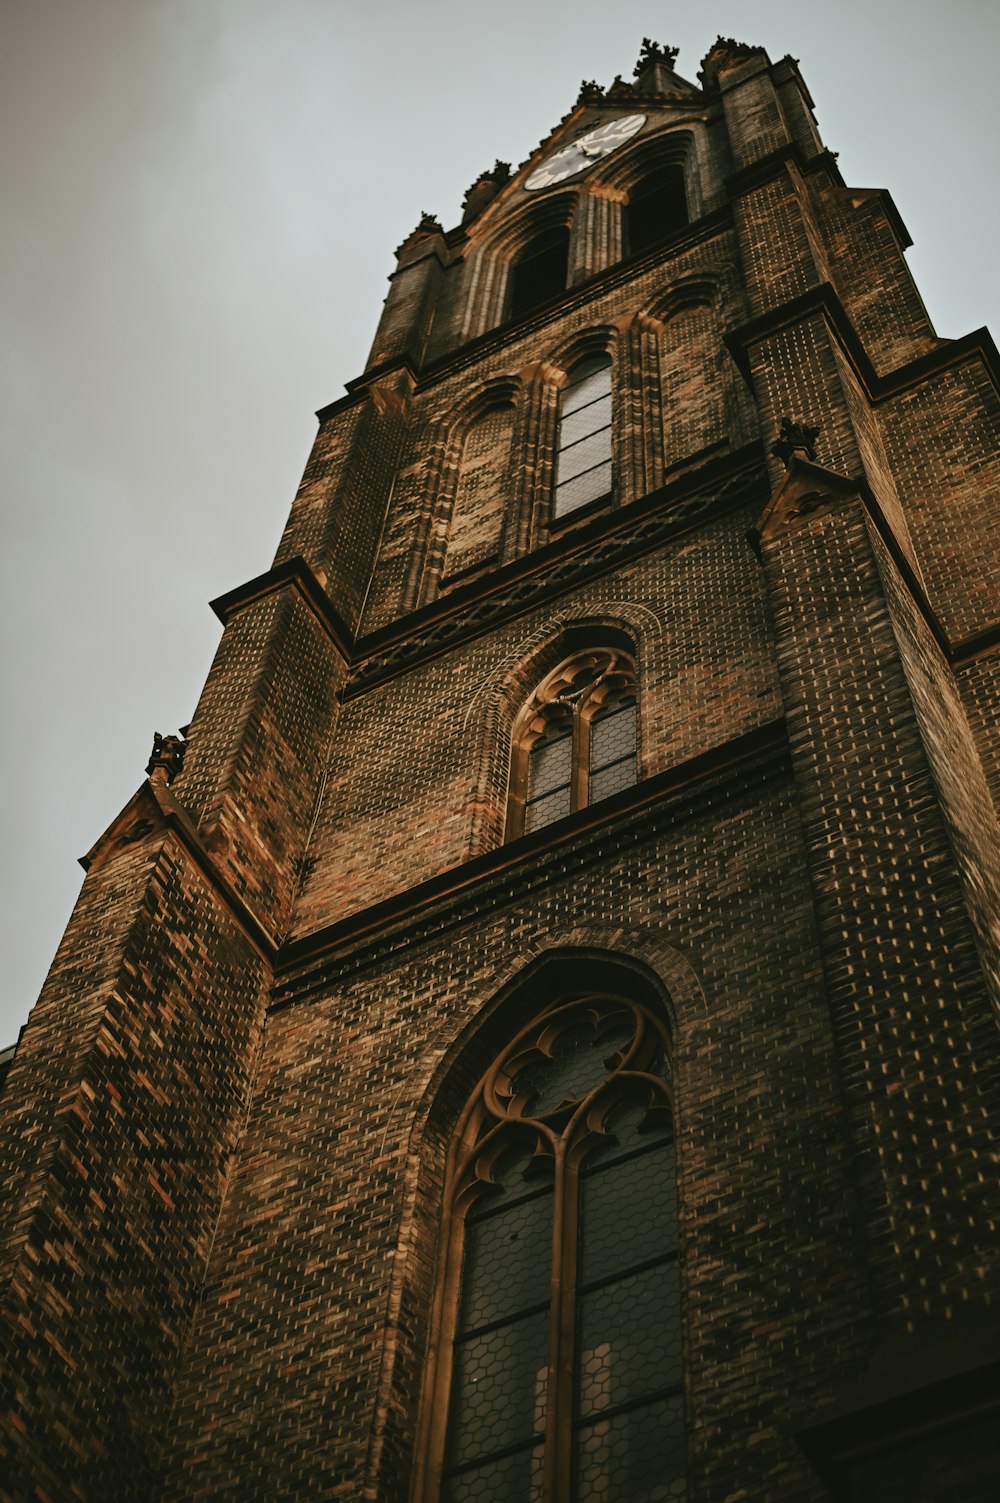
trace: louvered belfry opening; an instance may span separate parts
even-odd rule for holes
[[[532,239],[514,264],[511,273],[509,305],[509,318],[519,318],[535,307],[559,295],[566,287],[568,263],[569,231],[567,227],[559,225],[544,230]]]
[[[678,165],[662,165],[641,179],[629,196],[624,218],[624,237],[626,254],[634,255],[656,244],[689,222],[683,171]]]

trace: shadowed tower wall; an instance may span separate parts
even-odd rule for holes
[[[427,216],[401,246],[367,367],[320,416],[317,437],[272,567],[214,603],[224,633],[184,737],[157,738],[146,780],[90,853],[81,899],[2,1085],[0,1500],[366,1499],[373,1503],[665,1503],[973,1502],[997,1496],[996,1239],[990,1132],[997,1105],[998,887],[997,352],[984,329],[948,342],[935,336],[904,262],[908,236],[888,193],[845,185],[795,61],[721,37],[688,83],[669,49],[646,42],[631,83],[591,84],[524,165],[498,163],[469,189],[457,228]]]

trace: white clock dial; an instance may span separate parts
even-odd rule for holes
[[[646,115],[638,114],[612,120],[586,134],[556,153],[533,172],[525,181],[524,188],[528,191],[538,191],[560,182],[582,171],[609,154],[638,132],[646,122]]]

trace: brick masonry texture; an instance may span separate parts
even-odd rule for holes
[[[638,999],[665,1022],[675,1090],[689,1503],[987,1503],[999,1496],[995,1143],[998,1100],[1000,699],[997,506],[1000,360],[983,330],[949,343],[935,337],[902,257],[907,235],[886,193],[848,187],[820,139],[797,65],[720,37],[695,88],[659,62],[575,107],[509,183],[480,181],[458,229],[424,221],[402,245],[366,371],[326,409],[272,569],[214,603],[225,628],[175,776],[157,768],[91,851],[80,901],[0,1091],[0,1503],[343,1499],[358,1503],[441,1503],[421,1477],[422,1391],[435,1344],[447,1156],[464,1103],[497,1052],[544,1007],[590,990]],[[636,665],[636,782],[525,837],[508,837],[510,783],[534,691],[570,657],[611,649]],[[612,493],[561,519],[552,515],[562,391],[579,360],[610,361]],[[540,195],[523,188],[531,168],[610,117],[642,112],[648,119],[630,144]],[[512,320],[505,313],[511,266],[541,229],[568,232],[567,289]],[[660,167],[683,172],[689,220],[637,255],[627,255],[629,195]],[[785,418],[821,429],[779,456],[772,449]]]

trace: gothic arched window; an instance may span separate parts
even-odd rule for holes
[[[596,803],[636,783],[637,715],[634,665],[630,656],[620,648],[604,647],[573,654],[545,677],[519,716],[513,740],[507,839],[537,830],[574,811]]]
[[[528,243],[514,264],[510,275],[509,316],[514,319],[520,317],[534,307],[563,292],[566,286],[568,265],[569,229],[561,224],[544,230]]]
[[[606,353],[589,357],[571,369],[567,385],[561,392],[553,517],[556,521],[577,509],[611,494],[613,484],[611,359]]]
[[[416,1494],[421,1503],[662,1503],[686,1496],[675,1168],[666,1042],[663,1028],[647,1008],[617,995],[578,995],[549,1007],[519,1034],[480,1080],[458,1124],[447,1173],[438,1339],[425,1402],[425,1446]]]
[[[652,246],[688,222],[688,215],[683,170],[678,166],[664,165],[644,176],[630,193],[624,216],[625,248],[627,254],[636,254]]]

